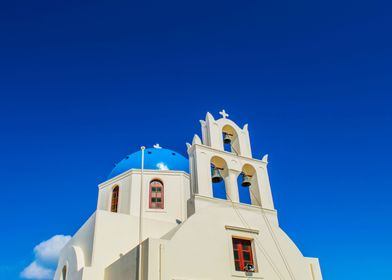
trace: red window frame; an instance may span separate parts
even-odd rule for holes
[[[158,179],[155,179],[150,182],[149,193],[149,208],[152,209],[164,209],[164,186],[162,181]]]
[[[115,186],[117,187],[114,187],[112,191],[111,208],[111,212],[118,212],[118,208],[119,192],[119,186]]]
[[[253,254],[252,249],[252,240],[233,237],[232,239],[233,241],[233,249],[234,259],[235,269],[238,271],[246,271],[244,267],[248,264],[250,264],[254,266]]]

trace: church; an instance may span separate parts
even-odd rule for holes
[[[252,156],[251,143],[247,124],[241,127],[230,119],[228,114],[223,110],[219,119],[207,112],[205,120],[201,120],[201,137],[195,134],[191,144],[187,143],[187,158],[177,152],[155,145],[151,148],[142,147],[138,151],[127,156],[116,164],[106,180],[98,186],[97,209],[74,235],[61,252],[54,280],[219,280],[238,279],[293,280],[323,280],[318,258],[305,257],[279,225],[278,215],[274,205],[267,168],[268,156],[257,159]]]

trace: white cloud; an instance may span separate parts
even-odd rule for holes
[[[54,270],[58,260],[60,252],[62,249],[71,238],[71,236],[65,235],[55,235],[49,239],[42,242],[34,247],[35,260],[21,272],[20,277],[28,279],[53,279],[54,274]]]
[[[159,170],[169,170],[168,166],[162,162],[158,163],[156,164],[158,165],[156,165]]]
[[[53,269],[49,269],[41,266],[35,261],[34,261],[21,272],[20,276],[27,279],[53,279],[54,274],[54,270]]]
[[[68,236],[60,235],[56,235],[54,236],[48,240],[42,242],[36,246],[35,246],[34,250],[37,260],[38,258],[41,262],[50,263],[57,263],[60,251],[70,239],[72,237]]]

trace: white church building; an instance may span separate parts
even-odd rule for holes
[[[200,121],[202,137],[195,135],[191,144],[187,144],[188,159],[176,152],[156,146],[152,148],[144,148],[126,157],[115,166],[107,180],[98,186],[98,199],[96,211],[75,234],[61,252],[54,280],[223,280],[234,279],[297,280],[322,280],[318,259],[304,256],[279,225],[277,212],[274,205],[267,168],[268,156],[259,159],[253,158],[247,123],[242,128],[228,118],[228,114],[223,110],[218,120],[208,113],[205,120]]]

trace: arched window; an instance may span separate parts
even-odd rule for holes
[[[164,188],[163,183],[159,180],[155,179],[150,182],[149,197],[149,208],[154,209],[164,209]]]
[[[61,278],[62,280],[66,280],[67,269],[65,265],[62,270],[62,274]]]
[[[117,186],[113,189],[112,193],[111,206],[111,212],[118,212],[118,207],[119,191],[119,186]]]

